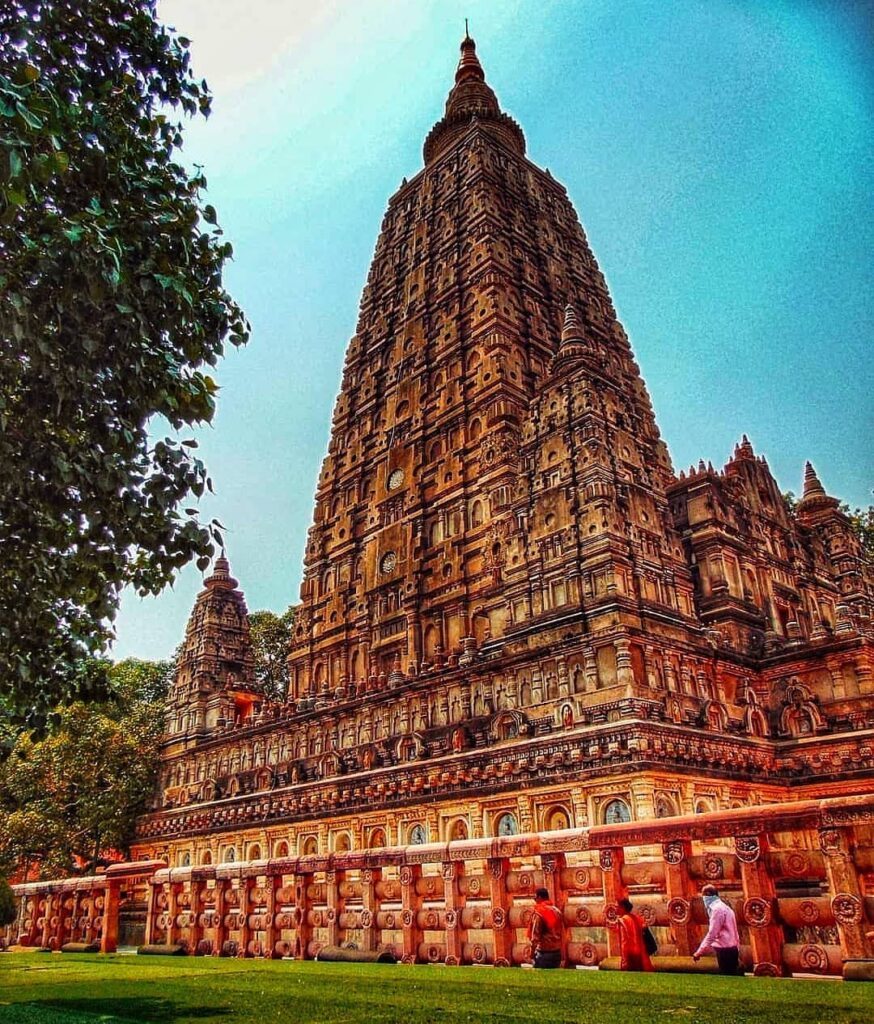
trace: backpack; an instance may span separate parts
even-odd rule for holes
[[[648,955],[651,956],[656,954],[658,950],[658,944],[649,926],[644,926],[642,929],[642,937],[643,945]]]

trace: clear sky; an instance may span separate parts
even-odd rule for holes
[[[214,115],[186,132],[185,158],[204,165],[212,203],[237,255],[225,281],[251,319],[252,342],[227,356],[218,374],[222,389],[214,425],[198,435],[217,493],[203,509],[226,524],[229,557],[251,608],[283,609],[298,598],[303,550],[346,344],[354,331],[359,300],[387,200],[402,180],[420,170],[423,138],[440,115],[452,81],[466,15],[490,84],[526,133],[529,157],[568,187],[651,391],[656,416],[678,470],[703,457],[721,467],[744,431],[765,455],[783,489],[800,490],[804,460],[812,459],[827,490],[855,505],[869,505],[874,481],[871,345],[874,328],[872,268],[874,169],[874,6],[864,0],[529,0],[407,0],[161,0],[161,17],[191,39],[194,65],[215,91]],[[158,599],[124,598],[113,656],[168,657],[180,639],[202,576],[191,567]]]

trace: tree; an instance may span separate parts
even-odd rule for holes
[[[159,746],[163,730],[164,699],[155,695],[167,689],[172,663],[154,663],[131,660],[107,667],[110,697],[102,704],[78,702],[59,708],[46,734],[38,737],[23,729],[0,769],[0,872],[26,874],[36,866],[45,877],[93,870],[106,850],[126,852],[133,833],[134,823],[154,789]]]
[[[107,683],[101,665],[92,660],[108,640],[121,589],[129,584],[142,594],[157,593],[194,557],[205,568],[218,536],[218,523],[202,523],[195,508],[182,508],[211,486],[193,439],[149,438],[151,418],[159,416],[176,432],[213,418],[217,386],[207,370],[216,364],[227,341],[237,346],[248,339],[248,324],[222,285],[222,268],[233,252],[221,234],[213,207],[201,202],[207,181],[199,169],[189,173],[179,161],[183,115],[209,114],[211,96],[205,83],[193,79],[187,40],[157,22],[153,0],[12,0],[0,7],[0,539],[0,692],[16,715],[43,714],[59,700],[92,696]]]
[[[863,553],[874,562],[874,506],[868,506],[867,509],[857,508],[851,511],[849,505],[842,505],[841,509],[847,516],[853,529],[860,541]]]
[[[14,922],[17,915],[17,910],[14,895],[8,882],[4,879],[0,877],[0,927],[3,927]]]
[[[126,702],[143,701],[153,704],[158,704],[166,699],[176,668],[175,660],[165,660],[154,662],[130,658],[114,664],[109,670],[109,675],[111,690],[116,701]]]
[[[255,661],[255,677],[267,697],[272,700],[281,701],[285,699],[288,689],[288,669],[287,662],[295,611],[295,606],[290,606],[281,616],[269,610],[261,610],[249,614],[250,634]]]

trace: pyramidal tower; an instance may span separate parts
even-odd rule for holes
[[[869,733],[874,724],[873,570],[848,519],[809,465],[797,510],[787,506],[765,460],[745,436],[722,470],[705,461],[675,475],[637,364],[566,189],[526,158],[525,136],[487,84],[473,39],[466,35],[444,114],[424,140],[424,167],[389,200],[347,355],[306,546],[304,576],[289,653],[289,698],[279,705],[264,700],[255,688],[245,605],[223,558],[194,608],[173,693],[169,732],[154,808],[140,820],[135,854],[189,865],[539,832],[864,791],[874,771]]]
[[[533,655],[532,665],[499,675],[504,704],[518,706],[523,676],[534,693],[562,695],[617,686],[616,696],[631,696],[633,639],[643,631],[693,639],[701,630],[693,620],[692,584],[665,495],[673,475],[642,378],[565,188],[526,159],[523,131],[500,108],[478,59],[473,39],[466,36],[444,116],[429,133],[424,148],[425,168],[390,200],[364,293],[357,332],[348,349],[328,453],[320,475],[291,662],[293,699],[317,702],[335,694],[384,690],[432,673],[499,657],[512,647]],[[536,670],[534,651],[560,642],[564,653],[551,686]],[[570,675],[571,654],[579,656],[582,676],[575,685]],[[481,703],[497,710],[494,687],[486,685]]]

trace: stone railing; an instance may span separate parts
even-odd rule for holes
[[[706,914],[699,895],[702,884],[713,881],[736,912],[741,930],[742,961],[759,976],[799,972],[840,975],[845,962],[865,960],[874,955],[869,934],[874,926],[874,795],[768,805],[683,817],[556,832],[250,862],[155,870],[150,879],[145,942],[160,945],[184,944],[190,953],[266,957],[314,957],[325,945],[352,945],[363,950],[390,949],[406,963],[520,965],[530,957],[526,934],[535,888],[545,886],[565,916],[563,963],[595,966],[618,955],[616,901],[627,895],[654,930],[662,957],[689,957],[706,930]],[[76,927],[76,911],[96,879],[16,887],[22,900],[18,938],[55,947]],[[63,896],[69,919],[40,910],[54,891]],[[108,920],[101,929],[104,937],[113,933]],[[104,918],[112,912],[108,898],[103,907]]]
[[[118,946],[120,915],[123,903],[137,887],[142,887],[159,869],[167,867],[163,861],[144,861],[112,865],[99,875],[16,885],[12,887],[17,900],[18,913],[15,921],[4,929],[0,927],[0,948],[16,945],[56,950],[69,943],[100,946],[100,952],[114,952]]]

